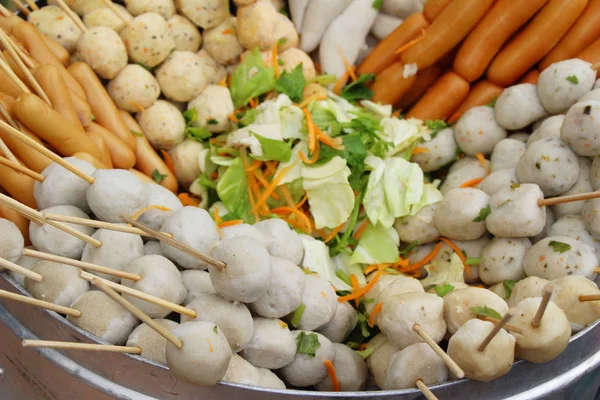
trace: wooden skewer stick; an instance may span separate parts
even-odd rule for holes
[[[96,344],[51,341],[37,340],[23,340],[22,345],[24,347],[50,348],[59,349],[85,350],[92,351],[99,351],[120,353],[141,354],[141,348],[137,347]]]
[[[129,22],[123,15],[121,12],[115,5],[111,0],[101,0],[114,14],[126,24],[130,23]]]
[[[413,329],[438,355],[445,363],[450,370],[460,379],[464,378],[465,374],[461,367],[431,338],[420,326],[419,324],[414,324]]]
[[[0,57],[0,68],[6,73],[16,86],[18,86],[21,91],[27,93],[32,93],[29,89],[13,71],[4,59],[4,58]]]
[[[509,310],[500,321],[496,324],[492,330],[486,337],[478,347],[479,352],[483,352],[487,346],[493,339],[498,333],[507,323],[514,315],[514,309],[509,309]]]
[[[0,266],[31,279],[37,282],[43,282],[43,276],[18,265],[0,257]]]
[[[10,135],[18,139],[22,142],[68,170],[81,178],[90,184],[94,184],[94,178],[84,173],[75,167],[68,163],[61,157],[56,154],[18,130],[12,127],[4,121],[0,120],[0,130],[5,133]]]
[[[14,40],[12,36],[7,34],[7,37],[9,41],[20,57],[26,65],[27,67],[32,69],[37,67],[38,66],[37,62],[30,57],[22,47],[22,45],[21,45]]]
[[[422,380],[421,381],[420,379],[416,381],[416,385],[418,389],[422,391],[423,396],[428,400],[439,400],[431,391],[425,384]]]
[[[191,318],[196,318],[197,314],[195,310],[188,308],[179,305],[148,294],[138,290],[106,280],[83,271],[80,271],[79,277],[90,282],[95,278],[96,278],[118,292],[132,296],[144,301],[160,306],[183,315],[189,316]]]
[[[44,218],[49,220],[76,224],[99,229],[105,229],[120,232],[152,237],[152,236],[142,230],[127,225],[123,225],[101,221],[88,219],[84,218],[74,217],[56,214],[43,214]],[[171,238],[174,236],[169,233],[163,233]]]
[[[594,273],[599,274],[600,274],[600,268],[596,268],[595,270],[594,268]]]
[[[30,10],[19,0],[12,0],[15,5],[23,14],[27,16],[30,14]]]
[[[16,164],[20,165],[18,160],[16,157],[8,147],[3,140],[0,139],[0,150],[4,155],[7,159]],[[2,108],[1,106],[0,104],[0,108]],[[1,115],[1,111],[0,109],[0,113]]]
[[[590,192],[586,193],[570,195],[552,198],[539,200],[538,204],[540,207],[571,202],[582,201],[598,198],[600,197],[600,191]]]
[[[9,17],[13,15],[12,12],[11,12],[7,9],[1,4],[0,5],[0,14],[5,17]]]
[[[62,306],[48,302],[32,298],[27,296],[21,295],[3,290],[0,290],[0,298],[12,300],[23,303],[57,312],[58,313],[67,315],[75,318],[79,318],[82,314],[81,311],[71,308]]]
[[[102,247],[102,242],[87,235],[69,226],[59,222],[45,220],[40,212],[31,208],[4,194],[0,193],[0,202],[1,202],[21,213],[29,219],[39,223],[45,223],[88,243],[97,248]]]
[[[147,226],[127,216],[121,216],[121,220],[130,224],[142,230],[152,237],[168,244],[209,264],[215,267],[219,270],[222,270],[226,268],[227,264],[225,263],[198,251],[170,237],[163,233],[150,228]]]
[[[166,329],[155,321],[126,299],[120,295],[114,290],[96,278],[92,278],[91,283],[107,295],[116,302],[126,309],[136,317],[158,333],[175,346],[180,349],[183,347],[183,342],[172,334]]]
[[[113,276],[134,281],[138,281],[142,279],[140,275],[129,273],[124,271],[89,263],[65,257],[59,256],[30,249],[24,249],[22,253],[25,256],[48,261],[69,265],[80,269],[102,273]]]
[[[600,301],[600,294],[594,294],[590,295],[583,295],[579,296],[579,301],[583,302],[592,301]]]
[[[17,122],[13,119],[6,109],[1,103],[0,105],[0,115],[14,128],[18,130],[21,130],[21,128]]]
[[[539,327],[544,314],[551,297],[552,293],[552,287],[548,286],[544,288],[542,300],[533,320],[532,319],[531,325],[535,328]]]
[[[57,5],[61,8],[82,32],[86,32],[89,31],[77,14],[74,13],[66,4],[63,0],[56,0]]]
[[[45,178],[44,176],[34,171],[6,158],[0,156],[0,164],[4,165],[15,170],[24,174],[36,180],[36,181],[43,182]]]
[[[523,335],[525,332],[521,328],[514,325],[509,324],[505,324],[507,325],[504,325],[504,329],[510,332],[519,334]],[[497,324],[501,322],[501,320],[489,317],[478,316],[479,319]]]
[[[31,9],[36,11],[40,9],[39,8],[35,2],[31,0],[25,0]]]

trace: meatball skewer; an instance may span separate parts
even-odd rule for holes
[[[34,306],[57,312],[57,313],[66,315],[71,316],[76,318],[81,316],[81,312],[75,309],[40,300],[26,296],[10,292],[4,290],[0,290],[0,298],[16,301],[21,303],[30,305]]]

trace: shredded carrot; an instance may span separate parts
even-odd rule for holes
[[[280,216],[280,219],[288,223],[289,225],[294,227],[300,230],[305,231],[306,228],[303,223],[302,223],[295,219],[289,218],[284,217]]]
[[[303,162],[304,163],[309,165],[314,164],[317,162],[320,154],[320,146],[317,144],[316,150],[313,152],[310,159],[307,158],[302,151],[298,152],[299,157]]]
[[[357,299],[363,296],[371,290],[378,281],[383,272],[381,269],[377,273],[369,283],[363,287],[356,290],[352,293],[348,295],[344,296],[338,298],[338,302],[345,302],[351,300]]]
[[[257,100],[256,100],[252,98],[250,100],[249,98],[249,103],[251,107],[252,108],[254,109],[255,108],[259,105],[258,104]]]
[[[330,360],[325,360],[324,363],[330,378],[334,392],[339,392],[340,390],[340,385],[337,376],[335,368],[333,364]]]
[[[278,207],[271,210],[271,213],[278,214],[276,215],[283,214],[290,214],[296,216],[297,220],[304,223],[304,231],[312,234],[312,225],[308,217],[303,213],[299,210],[293,207],[287,207]]]
[[[277,168],[277,164],[275,161],[268,161],[264,164],[266,164],[267,169],[270,173],[274,175],[276,172]]]
[[[418,262],[417,263],[408,265],[408,267],[399,270],[402,272],[408,272],[417,271],[421,268],[429,263],[439,252],[442,246],[442,242],[439,242],[430,253],[426,255],[423,259]]]
[[[369,315],[368,323],[369,327],[373,327],[375,326],[375,322],[374,320],[377,314],[378,314],[382,311],[383,303],[384,302],[380,302],[376,304]]]
[[[233,76],[231,75],[230,74],[227,78],[227,82],[228,86],[231,86],[232,82],[232,80]]]
[[[542,262],[545,260],[545,256],[540,256],[539,261]]]
[[[360,351],[366,350],[368,347],[367,343],[362,343],[359,348]]]
[[[169,153],[163,149],[161,149],[161,154],[163,157],[166,165],[170,172],[174,174],[176,173],[175,165]]]
[[[188,194],[189,193],[182,192],[177,196],[184,206],[191,206],[198,207],[200,203],[199,202],[199,201]]]
[[[346,223],[343,223],[336,227],[335,227],[325,239],[325,243],[329,242],[335,238],[337,234],[338,234],[345,224]]]
[[[253,173],[254,176],[261,185],[266,188],[268,187],[270,183],[269,182],[263,175],[261,170],[254,170]],[[272,198],[277,201],[280,199],[279,195],[274,191],[271,195]]]
[[[273,179],[269,186],[258,200],[252,210],[254,212],[258,210],[261,205],[265,204],[268,199],[271,195],[272,192],[276,189],[280,181],[297,165],[298,159],[291,164],[280,171]]]
[[[400,257],[400,259],[395,263],[393,265],[394,268],[405,268],[409,266],[409,261],[408,259],[404,259]]]
[[[218,226],[220,228],[225,228],[231,226],[239,225],[244,223],[244,221],[240,219],[236,220],[232,220],[219,223]]]
[[[357,81],[357,77],[355,71],[355,67],[351,66],[342,49],[338,46],[338,52],[339,52],[341,56],[347,72],[348,72],[349,76],[353,81]]]
[[[358,290],[359,290],[360,286],[357,277],[353,274],[350,275],[350,280],[353,291],[354,292]],[[357,297],[355,300],[355,304],[357,308],[360,304],[360,301]]]
[[[218,225],[218,224],[222,223],[222,220],[219,214],[218,207],[215,206],[213,210],[213,212],[216,224]]]
[[[402,111],[403,110],[399,109],[397,110],[392,113],[392,117],[398,118],[400,115]]]
[[[322,72],[322,68],[320,64],[319,63],[315,63],[315,67],[316,71],[318,74],[319,76]]]
[[[233,29],[229,28],[224,30],[221,32],[223,35],[230,35],[234,33]]]
[[[296,207],[291,194],[287,187],[285,185],[281,185],[283,186],[278,187],[278,189],[282,195],[288,205],[288,206],[296,208],[298,207]]]
[[[328,99],[326,95],[318,94],[314,94],[304,99],[301,103],[296,106],[300,108],[302,108],[300,109],[307,107],[310,103],[314,101],[324,100]]]
[[[255,202],[255,196],[260,196],[260,190],[254,178],[253,174],[247,171],[248,166],[248,162],[247,153],[246,149],[242,147],[240,151],[240,157],[242,161],[243,166],[246,171],[246,175],[248,182],[248,194],[250,203],[252,207],[252,211],[255,216],[256,221],[260,221]]]
[[[273,46],[272,49],[272,60],[271,58],[272,65],[275,75],[276,79],[280,77],[280,70],[278,62],[278,41],[276,41]]]
[[[421,147],[415,147],[412,153],[414,156],[415,154],[428,153],[430,152],[430,149]]]
[[[350,71],[346,71],[338,80],[335,85],[333,89],[333,91],[335,94],[339,94],[341,91],[350,75],[349,72]],[[353,66],[352,71],[354,68]]]
[[[485,168],[487,168],[486,161],[486,160],[483,154],[481,153],[477,153],[476,156],[476,158],[480,161],[481,165]]]
[[[421,29],[421,34],[419,37],[412,40],[407,43],[399,48],[393,53],[395,54],[400,54],[404,52],[416,44],[424,40],[425,36],[425,29]]]
[[[377,270],[381,270],[386,268],[391,265],[389,264],[386,263],[382,264],[376,264],[368,266],[363,272],[365,276]]]
[[[309,137],[309,142],[308,147],[311,152],[314,152],[316,148],[316,144],[317,138],[316,134],[315,125],[312,119],[312,116],[310,112],[307,108],[302,108],[303,112],[305,116]]]
[[[253,162],[251,166],[246,169],[247,172],[250,172],[255,170],[256,169],[261,167],[263,163],[262,161],[257,160],[253,160]]]
[[[464,265],[467,276],[472,276],[470,267],[466,262],[466,258],[462,251],[461,251],[455,243],[450,240],[446,238],[441,238],[440,240],[445,243],[452,248],[460,259],[463,264]]]
[[[220,82],[219,80],[218,85],[223,87],[227,87],[227,77],[224,77]]]
[[[328,135],[324,132],[315,124],[314,126],[317,137],[321,142],[337,150],[344,150],[344,146],[343,146],[341,138],[333,138]]]
[[[306,192],[304,196],[302,199],[295,207],[298,209],[299,209],[305,204],[308,199],[308,195]]]
[[[172,209],[163,206],[157,205],[149,205],[137,211],[132,217],[133,220],[136,220],[142,215],[148,211],[152,209],[156,209],[162,211],[172,211]]]
[[[367,228],[369,223],[369,218],[365,219],[356,231],[354,232],[353,237],[355,240],[359,240],[360,238],[364,233],[364,232]]]
[[[460,185],[460,188],[465,188],[472,187],[476,186],[482,182],[484,178],[477,178],[475,179],[469,180]]]

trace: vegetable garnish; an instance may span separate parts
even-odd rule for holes
[[[188,194],[190,193],[181,192],[183,193],[178,194],[178,198],[182,203],[183,206],[191,206],[196,207],[200,204],[199,200],[198,200],[193,197]]]
[[[576,75],[572,75],[565,78],[565,79],[571,83],[577,85],[579,82],[578,77]]]
[[[325,360],[324,363],[331,381],[332,387],[334,392],[339,392],[340,390],[340,385],[337,376],[335,368],[333,364],[330,360]]]
[[[416,271],[428,264],[432,261],[439,252],[442,246],[442,242],[438,242],[435,246],[432,251],[428,254],[421,260],[415,264],[411,264],[407,267],[403,269],[400,269],[400,272],[409,272]]]
[[[478,316],[482,317],[486,317],[500,320],[502,319],[502,315],[495,310],[484,305],[483,307],[476,307],[470,308],[471,311]]]
[[[503,281],[503,286],[504,288],[506,293],[505,300],[509,298],[510,298],[511,295],[515,285],[518,281],[514,280],[507,280]]]
[[[369,315],[368,323],[369,327],[374,327],[375,325],[375,318],[377,314],[381,313],[383,305],[383,302],[378,302],[374,307]]]
[[[153,209],[166,212],[172,211],[173,210],[169,208],[164,206],[158,205],[149,205],[139,210],[134,214],[130,217],[134,220],[136,220],[142,215],[148,211]]]
[[[485,168],[489,167],[488,166],[486,162],[485,156],[481,153],[477,153],[476,156],[476,157],[479,161],[481,165]]]
[[[425,29],[422,29],[421,32],[420,36],[416,38],[411,40],[407,43],[399,48],[393,53],[395,54],[400,54],[404,52],[413,46],[422,41],[425,39],[425,35],[426,33]]]
[[[363,296],[370,291],[377,282],[381,276],[383,272],[381,269],[377,273],[369,283],[363,287],[356,290],[352,293],[342,297],[338,297],[338,302],[345,302],[351,300],[358,299]]]
[[[162,174],[156,169],[155,169],[152,174],[152,178],[155,182],[159,184],[166,178],[167,178],[167,175],[163,174]]]
[[[550,241],[548,246],[552,247],[554,252],[563,253],[567,252],[567,251],[571,250],[571,245],[570,245],[566,243],[555,241]]]
[[[306,83],[301,63],[290,72],[284,71],[278,79],[275,85],[275,90],[288,96],[292,101],[297,102],[302,101],[303,94]]]
[[[379,10],[382,8],[383,4],[383,0],[374,0],[372,5],[374,9]]]
[[[460,185],[460,188],[464,188],[473,187],[478,185],[482,182],[484,178],[478,178],[474,179],[467,181]]]
[[[364,359],[368,358],[375,350],[375,349],[374,345],[373,347],[366,348],[363,350],[357,351],[358,354]]]
[[[306,308],[306,306],[302,302],[299,307],[296,309],[292,315],[291,322],[292,326],[297,327],[298,327],[299,324],[302,316]]]
[[[347,100],[351,101],[364,99],[369,100],[373,97],[374,93],[367,85],[374,81],[375,77],[373,74],[363,74],[358,77],[355,81],[350,84],[345,86],[339,93],[341,97]]]
[[[176,172],[175,164],[174,163],[171,156],[170,155],[166,150],[162,149],[161,148],[160,152],[164,160],[167,167],[171,173],[175,174]]]
[[[345,71],[345,73],[337,80],[332,93],[339,94],[342,89],[351,75],[351,73],[354,74],[356,70],[356,67],[352,66],[349,70]]]
[[[468,265],[478,265],[481,263],[481,259],[477,257],[467,257],[465,261],[465,264]]]
[[[488,205],[485,207],[480,209],[480,211],[477,217],[473,219],[473,222],[481,222],[485,220],[491,213],[491,207],[492,206]]]
[[[305,332],[300,332],[296,340],[297,342],[296,354],[303,354],[308,356],[314,358],[317,350],[321,345],[318,339],[318,335],[315,333],[306,334]]]
[[[239,108],[248,104],[250,100],[274,89],[276,81],[275,73],[273,68],[268,68],[263,60],[259,51],[256,49],[248,54],[232,74],[230,89],[235,108]]]
[[[462,250],[453,242],[449,239],[445,238],[440,238],[441,241],[451,247],[460,259],[463,264],[464,265],[467,276],[472,276],[470,266],[467,262],[467,260]]]
[[[433,289],[439,297],[443,297],[447,294],[451,292],[455,289],[455,287],[449,283],[443,283],[445,284],[435,286]]]

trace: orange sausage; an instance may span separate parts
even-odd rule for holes
[[[43,40],[46,45],[58,60],[64,65],[66,65],[70,59],[70,55],[68,51],[57,42],[43,35],[42,36]]]
[[[4,93],[13,97],[16,97],[23,93],[22,91],[11,79],[4,71],[0,69],[0,91]]]
[[[474,107],[480,106],[488,104],[503,92],[504,89],[485,80],[483,80],[476,84],[470,91],[466,99],[452,115],[447,122],[451,124],[457,121],[465,112]]]
[[[419,69],[423,69],[437,62],[463,40],[471,30],[482,18],[493,3],[493,0],[454,0],[435,20],[428,29],[423,40],[410,47],[403,53],[401,58],[404,64],[416,63]]]
[[[409,118],[415,117],[424,121],[427,120],[446,119],[452,114],[467,97],[470,89],[469,83],[457,74],[453,72],[448,72],[441,76],[437,81],[425,94],[421,99],[410,111],[406,117]]]
[[[77,96],[74,92],[69,91],[70,98],[73,105],[76,111],[79,120],[82,126],[86,129],[92,122],[92,112],[90,106],[86,100]]]
[[[38,97],[32,94],[28,94],[24,93],[17,98],[13,109],[18,120],[40,138],[46,141],[64,156],[70,156],[75,153],[81,151],[87,152],[99,159],[102,157],[100,151],[84,131],[73,125],[60,114],[45,103]]]
[[[532,69],[534,70],[531,70],[519,80],[519,83],[524,83],[537,84],[537,83],[540,73],[538,70]]]
[[[31,88],[27,79],[25,75],[17,65],[14,61],[10,55],[7,50],[2,51],[2,53],[4,57],[4,59],[10,68],[21,81],[31,90]]]
[[[106,169],[112,169],[113,167],[110,149],[107,144],[103,136],[99,133],[92,130],[88,128],[87,132],[89,136],[101,152],[102,156],[101,160],[97,160],[101,163],[106,166]],[[125,145],[121,143],[121,147]]]
[[[600,37],[600,0],[589,0],[589,3],[577,21],[560,41],[540,63],[538,68],[542,71],[553,63],[573,58],[598,38]]]
[[[500,86],[508,86],[514,83],[540,60],[556,45],[582,12],[587,4],[588,0],[550,0],[529,24],[512,40],[505,46],[492,62],[487,73],[488,80]]]
[[[33,189],[35,180],[21,173],[17,172],[11,168],[0,164],[0,186],[4,188],[8,193],[12,197],[18,201],[32,208],[37,208],[37,204],[34,196]]]
[[[103,139],[110,153],[110,159],[114,167],[120,169],[128,169],[134,167],[136,160],[135,153],[110,131],[98,124],[93,123],[87,129],[88,133],[92,133],[100,135]],[[103,161],[103,157],[98,159],[106,165],[109,165]]]
[[[153,179],[141,172],[137,170],[132,168],[133,169],[129,169],[130,172],[137,176],[140,181],[142,181],[142,183],[149,183],[156,184],[156,183]]]
[[[423,13],[424,15],[429,22],[433,22],[447,7],[453,0],[429,0],[424,4]]]
[[[597,64],[600,60],[600,39],[598,39],[585,49],[577,55],[577,58],[583,60],[592,64]],[[597,70],[597,77],[600,77],[600,70]]]
[[[506,41],[538,11],[549,0],[530,0],[526,1],[498,0],[495,4],[471,32],[460,48],[453,65],[454,71],[471,82],[479,79]]]
[[[383,104],[396,104],[412,87],[416,80],[416,74],[408,78],[403,78],[404,66],[400,61],[391,65],[381,72],[377,77],[371,88],[374,92],[373,101]]]
[[[71,99],[70,93],[58,69],[53,64],[42,64],[36,71],[34,75],[36,80],[48,96],[52,104],[52,107],[72,124],[82,130],[83,128]]]
[[[159,184],[176,194],[178,187],[178,183],[176,178],[174,172],[169,169],[165,162],[161,159],[142,132],[142,130],[135,119],[127,112],[123,110],[118,110],[125,123],[131,131],[142,133],[142,136],[135,136],[137,142],[136,157],[136,168],[147,176],[151,176],[154,171],[158,171],[161,175],[166,175],[166,178]]]
[[[414,83],[410,89],[396,105],[396,108],[401,109],[405,109],[417,102],[418,100],[435,81],[441,73],[441,70],[437,63],[419,72]]]
[[[68,70],[85,90],[87,99],[92,111],[96,118],[96,122],[113,133],[130,148],[135,151],[136,147],[136,142],[135,138],[125,124],[118,111],[116,106],[92,68],[86,63],[78,62],[69,66]]]
[[[85,152],[78,152],[72,156],[88,162],[93,165],[96,169],[110,169],[110,168],[89,154]]]
[[[357,71],[358,74],[377,74],[395,62],[400,60],[402,55],[394,54],[395,51],[420,35],[422,31],[427,29],[429,25],[423,14],[418,13],[410,16],[387,37],[379,43],[360,65]]]
[[[20,213],[12,209],[3,203],[0,203],[0,217],[8,220],[14,223],[19,229],[25,240],[25,245],[30,245],[31,243],[29,239],[29,220]]]

